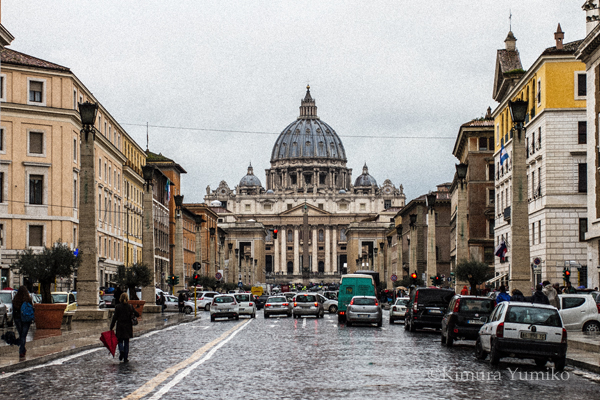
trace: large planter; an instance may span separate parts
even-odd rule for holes
[[[145,303],[145,301],[143,300],[130,300],[129,299],[128,304],[132,305],[134,309],[138,312],[140,316],[139,319],[143,318],[142,317],[143,308]]]
[[[47,304],[37,303],[34,304],[35,316],[35,321],[36,329],[61,329],[62,319],[63,321],[63,315],[67,304],[63,303]]]

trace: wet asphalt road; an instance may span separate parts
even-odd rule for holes
[[[336,316],[328,314],[322,319],[264,318],[260,310],[256,319],[221,320],[211,323],[208,312],[203,312],[202,319],[144,335],[131,341],[130,362],[125,364],[110,356],[106,349],[88,350],[42,366],[0,375],[0,393],[14,399],[328,399],[457,399],[462,398],[485,399],[596,399],[600,390],[600,377],[568,367],[563,374],[552,375],[550,362],[546,368],[537,368],[532,361],[504,359],[496,370],[487,362],[474,359],[473,342],[457,343],[450,349],[441,346],[439,334],[431,331],[411,333],[406,331],[400,322],[390,327],[385,310],[383,327],[338,325]]]

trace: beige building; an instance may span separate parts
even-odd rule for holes
[[[229,264],[229,281],[247,283],[283,281],[320,280],[332,281],[339,278],[340,274],[363,268],[384,271],[384,258],[375,256],[382,243],[387,242],[386,234],[398,209],[404,206],[405,198],[402,186],[396,187],[387,179],[380,187],[364,165],[362,172],[352,183],[352,170],[348,168],[345,150],[340,138],[333,128],[318,117],[315,102],[307,88],[306,97],[301,101],[300,116],[283,130],[275,142],[271,155],[271,167],[266,170],[265,187],[254,173],[252,166],[233,190],[223,180],[215,191],[208,187],[205,201],[211,205],[219,217],[219,227],[227,231],[226,244],[232,243],[234,258]],[[277,238],[273,237],[274,229],[278,229]],[[363,266],[357,259],[365,260]]]

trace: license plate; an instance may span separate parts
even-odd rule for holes
[[[443,313],[439,310],[429,310],[429,313],[432,314],[440,314]]]
[[[472,324],[483,325],[483,322],[479,320],[468,320],[467,322],[468,324]]]
[[[522,339],[539,340],[546,340],[546,334],[544,333],[525,332],[521,332],[521,337]]]
[[[358,317],[363,318],[368,318],[369,316],[370,315],[363,314],[359,314]]]

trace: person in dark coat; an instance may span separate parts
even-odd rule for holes
[[[178,297],[178,302],[179,312],[182,313],[183,313],[184,303],[186,299],[184,294],[185,293],[181,292]]]
[[[521,291],[517,289],[514,289],[512,292],[511,301],[522,302],[526,302],[526,298],[525,297]]]
[[[32,299],[26,286],[20,286],[17,293],[12,301],[13,307],[13,320],[19,335],[18,341],[19,347],[19,357],[25,357],[26,353],[25,342],[26,344],[26,337],[30,327],[31,322],[23,322],[21,319],[21,308],[23,303],[27,302],[32,304]]]
[[[498,293],[496,297],[496,301],[498,304],[503,301],[511,301],[511,296],[507,293],[506,292],[506,287],[503,285],[501,285],[499,289],[500,293]]]
[[[550,305],[549,299],[548,298],[542,291],[543,287],[540,283],[536,285],[536,289],[535,291],[531,297],[531,302],[533,303]]]
[[[166,299],[163,292],[161,292],[159,298],[159,305],[160,303],[162,310],[160,311],[164,312],[167,307],[166,303]]]
[[[110,327],[112,331],[116,323],[116,336],[118,340],[118,345],[120,354],[118,359],[128,363],[129,347],[129,339],[133,338],[133,334],[132,315],[139,317],[139,313],[130,305],[128,303],[129,298],[127,293],[122,293],[119,299],[119,304],[116,305]]]

